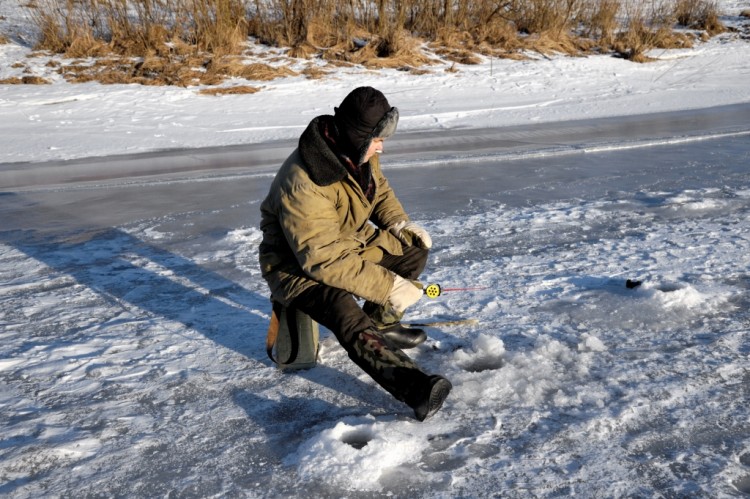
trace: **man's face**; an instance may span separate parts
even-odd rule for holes
[[[375,154],[379,154],[383,152],[384,139],[380,138],[374,138],[371,142],[369,147],[366,153],[364,158],[364,162],[369,161]]]

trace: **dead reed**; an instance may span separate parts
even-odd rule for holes
[[[673,32],[676,25],[715,34],[723,30],[715,1],[709,0],[331,0],[37,0],[29,10],[39,35],[36,49],[63,54],[70,58],[99,58],[108,64],[58,68],[68,80],[167,85],[211,85],[230,77],[261,81],[298,74],[282,64],[243,64],[242,59],[249,37],[263,44],[286,49],[289,57],[326,60],[329,65],[360,65],[370,68],[396,68],[414,71],[439,61],[471,65],[482,61],[482,56],[521,58],[532,52],[578,54],[594,51],[612,53],[634,61],[647,61],[646,52],[653,48],[691,44],[691,37]],[[301,74],[311,78],[320,78],[322,70],[309,65]]]
[[[250,86],[246,85],[241,86],[223,87],[207,88],[199,90],[198,93],[202,95],[210,95],[214,96],[225,95],[241,95],[252,94],[260,91],[260,88]]]
[[[237,66],[224,63],[223,58],[228,55],[241,54],[247,45],[248,23],[245,1],[240,0],[39,0],[35,8],[30,9],[32,18],[38,28],[39,38],[36,49],[65,55],[70,58],[96,57],[105,63],[82,67],[69,65],[60,69],[65,78],[74,82],[98,81],[102,83],[137,83],[147,85],[178,85],[183,86],[220,83],[227,77],[238,76],[253,78],[258,68],[245,69],[243,75],[238,75]],[[290,72],[277,71],[278,76],[288,76]]]
[[[724,32],[725,28],[719,19],[719,9],[716,1],[706,0],[678,0],[675,9],[675,15],[678,23],[689,28],[706,31],[709,36],[713,36]]]
[[[20,84],[35,85],[39,85],[50,84],[51,82],[44,78],[38,76],[30,75],[19,77],[13,77],[2,79],[0,79],[0,84],[10,84],[15,85]]]
[[[586,37],[597,40],[601,47],[612,47],[621,26],[619,15],[622,8],[622,0],[590,0],[584,7],[582,11],[581,23],[584,28],[583,33]]]
[[[645,54],[651,49],[684,48],[692,46],[692,37],[686,34],[676,32],[673,28],[676,22],[676,13],[674,1],[666,0],[653,0],[649,2],[644,2],[640,0],[631,0],[624,3],[625,28],[616,34],[612,47],[616,54],[626,59],[636,62],[647,62],[652,59]]]

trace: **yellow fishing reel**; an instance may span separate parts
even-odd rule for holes
[[[418,284],[418,286],[423,288],[423,291],[426,296],[430,298],[436,298],[440,296],[446,292],[457,292],[472,291],[490,289],[486,286],[476,287],[449,288],[445,288],[436,283],[430,284],[425,286]]]
[[[431,298],[435,298],[441,295],[442,291],[441,285],[437,284],[428,284],[424,289],[424,293],[427,297]]]

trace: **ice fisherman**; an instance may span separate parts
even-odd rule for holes
[[[385,140],[395,133],[400,114],[379,90],[369,87],[359,87],[349,93],[331,115],[322,115],[313,119],[302,134],[297,147],[281,166],[261,207],[261,228],[263,235],[259,256],[262,273],[270,288],[273,300],[287,307],[296,308],[333,332],[352,360],[389,393],[412,408],[417,420],[422,421],[438,411],[453,387],[444,376],[425,374],[402,350],[414,347],[426,340],[425,331],[400,324],[404,311],[424,295],[416,280],[424,269],[432,242],[427,231],[410,220],[382,172],[379,163]],[[366,300],[361,308],[356,298]]]

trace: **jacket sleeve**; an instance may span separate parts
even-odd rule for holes
[[[377,197],[373,201],[374,209],[371,219],[379,228],[387,228],[399,221],[410,220],[402,205],[396,196],[387,179],[382,173],[379,163],[377,159],[371,162],[373,178],[377,184]]]
[[[331,191],[325,191],[310,182],[292,186],[289,191],[283,193],[280,205],[280,220],[287,241],[304,273],[314,280],[335,288],[343,289],[360,297],[381,304],[385,304],[393,284],[393,277],[387,269],[363,259],[360,254],[366,242],[358,240],[355,234],[342,233],[339,223],[334,199],[330,199]]]

